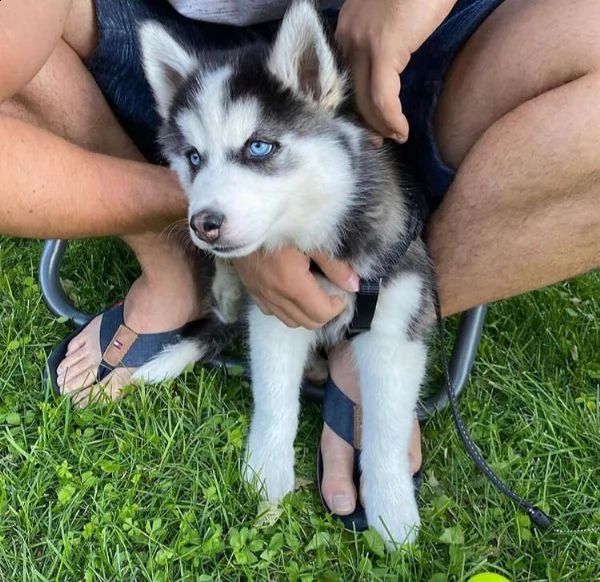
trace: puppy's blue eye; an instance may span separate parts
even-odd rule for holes
[[[201,157],[198,151],[194,148],[187,152],[187,156],[189,161],[192,166],[196,167],[200,165],[201,161]]]
[[[272,143],[261,141],[251,141],[248,146],[248,154],[252,157],[259,158],[263,158],[267,156],[273,152],[274,146]]]

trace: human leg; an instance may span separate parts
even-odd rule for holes
[[[600,265],[598,191],[598,119],[597,93],[598,45],[596,35],[599,8],[593,1],[580,3],[540,2],[520,3],[514,0],[505,0],[504,5],[493,12],[457,55],[441,90],[435,125],[441,156],[459,171],[440,207],[432,216],[428,234],[430,248],[437,267],[444,314],[448,315],[479,305],[537,288],[594,268]],[[321,443],[325,465],[324,494],[334,505],[338,498],[343,514],[353,511],[355,495],[352,479],[352,450],[325,425]],[[358,388],[351,364],[339,356],[332,359],[331,370],[346,393],[356,399]],[[420,460],[418,432],[414,433],[412,447],[412,470]],[[448,167],[447,172],[453,178],[455,173]]]
[[[428,241],[438,270],[443,312],[449,314],[539,288],[596,268],[600,265],[600,205],[600,143],[597,138],[600,127],[600,110],[597,99],[600,82],[600,43],[597,36],[600,8],[593,0],[569,3],[552,0],[523,3],[507,0],[482,26],[457,57],[440,96],[436,125],[440,155],[458,170],[452,186],[431,221]]]
[[[92,0],[52,0],[35,6],[31,2],[3,4],[0,10],[15,38],[21,38],[22,43],[10,43],[0,51],[0,171],[2,178],[0,214],[0,232],[5,235],[35,238],[71,238],[130,234],[163,229],[174,220],[185,216],[185,199],[172,172],[156,166],[150,166],[131,156],[127,159],[98,153],[110,150],[114,142],[121,151],[127,138],[114,121],[107,106],[97,109],[97,103],[103,103],[102,97],[81,65],[81,59],[96,43]],[[33,17],[38,18],[35,43],[26,42]]]
[[[2,106],[3,113],[58,135],[87,150],[101,153],[111,157],[132,160],[149,166],[140,152],[118,123],[93,79],[81,61],[88,55],[73,48],[93,50],[93,40],[96,35],[94,27],[87,27],[89,35],[82,34],[89,20],[83,1],[76,1],[63,36],[47,62],[34,79],[17,95]],[[140,334],[174,329],[200,316],[200,290],[197,286],[193,259],[182,251],[177,241],[161,234],[148,232],[144,234],[124,237],[140,263],[142,274],[132,287],[125,300],[125,323]],[[67,356],[59,367],[58,382],[63,392],[89,397],[88,393],[79,390],[94,383],[96,370],[100,362],[99,330],[100,316],[71,341]],[[129,381],[131,370],[120,369],[106,379],[107,389],[112,396],[117,396],[123,385]],[[73,40],[68,34],[68,30],[77,30],[79,37]],[[74,18],[86,20],[74,22]]]

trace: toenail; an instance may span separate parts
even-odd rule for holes
[[[333,497],[332,510],[335,512],[345,511],[349,511],[353,509],[353,502],[352,498],[346,495],[337,495]]]

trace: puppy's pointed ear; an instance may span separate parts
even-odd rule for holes
[[[159,114],[163,119],[167,117],[174,96],[183,83],[196,68],[198,64],[196,58],[186,51],[161,25],[151,22],[146,22],[139,28],[139,37],[142,55],[142,61],[145,74],[154,94]]]
[[[347,85],[346,75],[338,67],[334,53],[329,43],[321,20],[314,3],[310,0],[297,0],[291,4],[284,17],[267,62],[268,70],[287,87],[299,95],[328,109],[336,109],[344,99]]]

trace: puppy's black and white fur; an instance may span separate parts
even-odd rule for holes
[[[419,521],[408,457],[410,434],[427,358],[426,336],[433,320],[434,274],[422,239],[416,238],[402,257],[393,255],[409,229],[411,189],[390,147],[373,147],[366,131],[351,111],[347,73],[340,67],[314,5],[306,0],[291,3],[272,46],[255,45],[233,52],[198,55],[186,50],[157,23],[144,23],[140,32],[145,71],[164,122],[161,134],[162,151],[189,197],[190,236],[196,245],[216,257],[216,272],[213,284],[217,325],[213,322],[211,331],[244,318],[248,322],[252,381],[255,405],[248,442],[245,475],[249,481],[258,476],[266,498],[275,502],[294,489],[294,443],[299,417],[299,390],[307,357],[317,346],[339,344],[354,314],[355,296],[318,277],[323,288],[347,302],[345,312],[319,330],[291,329],[247,301],[242,285],[228,260],[262,249],[268,251],[290,245],[306,253],[318,251],[349,262],[361,278],[384,280],[370,331],[353,338],[352,345],[360,379],[363,414],[361,466],[364,480],[363,495],[368,521],[390,542],[414,541]],[[211,348],[203,331],[166,350],[136,372],[136,379],[155,381],[177,376],[189,363],[206,358]]]

